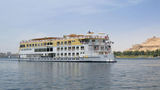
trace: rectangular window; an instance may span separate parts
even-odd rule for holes
[[[61,48],[57,47],[57,51],[61,50],[59,49]]]
[[[67,41],[65,41],[64,44],[67,45]]]
[[[53,45],[52,41],[51,43],[50,41],[50,45]]]
[[[61,45],[63,45],[63,42],[61,42]]]
[[[75,53],[72,53],[72,56],[75,56]]]
[[[81,46],[81,50],[84,50],[84,46]]]
[[[77,56],[79,56],[79,53],[76,53]]]
[[[72,48],[73,52],[75,49],[74,45]]]
[[[65,52],[67,49],[67,47],[65,47]]]
[[[20,45],[20,48],[24,48],[26,46],[24,45]]]
[[[47,52],[49,52],[49,50],[51,49],[47,48]]]
[[[77,45],[76,50],[79,50],[79,46],[78,47]]]
[[[71,41],[68,41],[68,44],[71,45]]]
[[[101,50],[104,50],[104,47],[102,45]]]
[[[63,53],[61,53],[61,56],[63,56]]]
[[[63,47],[61,47],[61,52],[63,49]]]
[[[67,53],[65,53],[65,56],[67,56]]]
[[[71,53],[68,53],[68,56],[71,56]]]
[[[57,46],[61,45],[60,44],[60,42],[57,42]]]
[[[45,47],[47,43],[44,43],[44,45]]]
[[[68,47],[69,52],[71,49],[71,47]]]
[[[53,48],[50,48],[50,51],[53,51]]]

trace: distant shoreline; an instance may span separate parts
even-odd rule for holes
[[[160,57],[156,57],[148,56],[114,56],[117,58],[160,58]]]

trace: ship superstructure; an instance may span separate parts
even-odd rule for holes
[[[114,57],[114,56],[111,49],[111,44],[114,43],[110,41],[108,35],[104,33],[100,33],[96,34],[93,32],[88,32],[87,34],[83,35],[79,35],[75,34],[65,35],[62,37],[52,37],[38,38],[20,42],[19,54],[21,59],[39,61],[96,61],[115,62]]]

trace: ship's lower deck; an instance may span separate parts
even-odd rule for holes
[[[28,61],[43,62],[101,62],[110,63],[114,63],[118,61],[114,60],[114,58],[106,58],[98,57],[94,57],[80,58],[82,57],[76,58],[71,57],[63,58],[51,58],[47,57],[49,58],[20,58],[19,61]]]

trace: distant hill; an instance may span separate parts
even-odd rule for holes
[[[158,37],[154,37],[156,36],[153,37],[148,39],[144,42],[142,44],[138,44],[131,46],[133,47],[125,51],[148,51],[146,50],[150,51],[154,51],[158,49],[160,49],[160,38]]]

